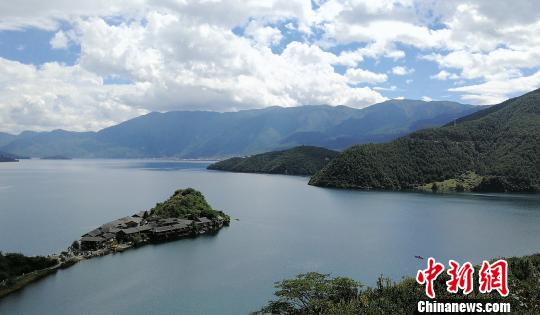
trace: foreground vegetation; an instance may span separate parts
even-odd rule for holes
[[[37,256],[38,257],[28,257],[21,254],[13,253],[8,253],[4,254],[0,251],[0,283],[8,284],[17,277],[35,271],[55,266],[59,261],[53,258]]]
[[[288,150],[270,152],[246,157],[236,157],[221,161],[208,166],[208,169],[236,172],[277,174],[294,175],[312,175],[321,169],[340,153],[336,151],[330,150],[323,148],[311,146],[299,146]]]
[[[342,153],[311,179],[310,185],[363,189],[387,189],[394,190],[413,189],[437,182],[436,186],[448,180],[460,181],[460,178],[473,172],[480,177],[473,187],[458,187],[476,191],[515,192],[531,192],[540,191],[540,89],[463,118],[443,127],[423,130],[389,143],[361,145],[354,146]],[[457,182],[453,184],[458,188]]]
[[[375,287],[365,287],[360,283],[349,278],[341,277],[332,278],[328,275],[312,272],[306,274],[302,274],[293,279],[283,280],[275,284],[276,290],[275,295],[277,299],[270,302],[255,314],[286,314],[290,315],[301,314],[411,314],[416,312],[418,300],[428,300],[424,287],[416,283],[414,278],[406,278],[396,283],[386,278],[380,277]],[[478,285],[470,295],[451,294],[446,291],[446,282],[450,279],[445,272],[439,276],[435,283],[436,300],[440,301],[461,300],[468,300],[492,302],[509,302],[513,313],[520,314],[540,314],[540,253],[535,255],[508,259],[508,281],[510,293],[507,297],[502,297],[497,293],[483,294],[478,292]]]

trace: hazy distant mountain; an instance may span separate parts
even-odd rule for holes
[[[540,89],[461,118],[443,127],[422,130],[388,143],[359,145],[349,148],[332,161],[311,179],[310,184],[320,186],[365,189],[401,189],[428,188],[435,191],[442,189],[460,191],[468,190],[487,191],[540,191]]]
[[[480,109],[479,107],[451,102],[429,102],[410,100],[392,100],[362,109],[355,109],[343,106],[303,106],[290,108],[272,107],[262,109],[223,113],[202,111],[180,111],[164,113],[151,113],[102,130],[98,132],[72,132],[60,130],[49,132],[25,132],[9,140],[0,149],[7,152],[38,157],[60,155],[75,157],[157,157],[212,158],[252,154],[301,145],[312,145],[335,149],[342,149],[357,143],[379,142],[391,140],[421,128],[442,125]]]
[[[1,147],[8,144],[14,140],[17,136],[6,133],[0,132],[0,147]]]

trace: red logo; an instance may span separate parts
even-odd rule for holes
[[[443,264],[436,262],[435,259],[430,257],[428,260],[428,265],[427,269],[423,270],[419,270],[417,274],[416,281],[421,284],[426,284],[426,292],[427,296],[431,298],[435,298],[435,294],[434,290],[433,285],[434,280],[443,272],[445,268]]]
[[[479,274],[479,278],[480,292],[484,293],[488,293],[493,290],[497,290],[501,296],[507,296],[509,293],[507,282],[507,277],[508,265],[505,260],[499,260],[491,264],[487,261],[483,261],[483,263]]]
[[[467,295],[473,291],[473,277],[474,269],[471,263],[467,262],[460,267],[459,263],[453,260],[449,261],[450,268],[447,272],[450,277],[450,280],[446,282],[447,286],[447,291],[451,293],[458,293],[458,289],[462,289],[464,294]]]
[[[488,293],[496,290],[502,296],[506,296],[509,294],[508,283],[508,263],[504,260],[499,260],[490,264],[488,261],[483,261],[479,275],[479,291],[482,293]],[[446,281],[447,291],[451,293],[457,293],[461,289],[466,296],[473,291],[474,281],[473,282],[474,267],[469,261],[461,265],[454,260],[450,260],[447,272],[451,279]],[[430,298],[435,298],[435,293],[433,283],[441,273],[445,270],[445,266],[441,263],[437,262],[431,256],[428,260],[428,264],[427,269],[419,270],[416,277],[416,281],[420,284],[425,285],[426,295]]]

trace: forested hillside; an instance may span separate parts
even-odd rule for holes
[[[236,157],[215,163],[209,166],[208,169],[236,172],[259,173],[294,175],[312,175],[321,169],[340,153],[323,148],[308,146],[300,146],[287,150],[270,152],[247,157]]]
[[[540,90],[537,90],[461,119],[444,127],[422,130],[388,143],[361,145],[354,146],[345,151],[311,179],[310,185],[363,189],[389,189],[394,190],[413,189],[430,183],[432,190],[438,190],[440,185],[431,183],[454,180],[456,190],[501,191],[540,191]],[[476,185],[466,187],[466,181],[459,181],[466,174],[474,174],[479,177]]]

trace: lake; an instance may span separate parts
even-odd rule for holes
[[[0,314],[245,314],[258,309],[272,296],[274,282],[303,272],[316,271],[351,277],[372,286],[381,273],[396,280],[404,276],[414,276],[417,270],[425,267],[425,261],[416,260],[414,255],[432,256],[444,262],[449,259],[478,263],[487,258],[529,254],[540,251],[540,195],[508,194],[447,194],[345,191],[307,186],[308,178],[271,175],[229,173],[205,170],[207,163],[141,160],[81,160],[59,161],[27,160],[19,163],[0,163],[0,251],[21,252],[28,255],[44,255],[61,251],[86,232],[108,221],[146,209],[167,198],[178,188],[192,187],[201,191],[214,208],[223,210],[233,218],[230,226],[213,235],[149,246],[83,262],[46,278],[0,301]]]

